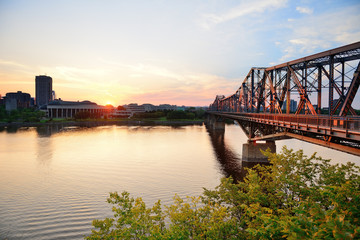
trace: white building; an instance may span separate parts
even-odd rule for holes
[[[116,109],[116,111],[115,109],[112,115],[112,117],[117,118],[128,118],[132,116],[134,114],[130,111],[126,110],[120,110]]]
[[[107,117],[113,113],[114,109],[114,108],[107,107],[98,105],[96,103],[88,101],[77,102],[73,101],[62,101],[60,98],[59,100],[55,100],[50,102],[47,106],[47,116],[50,118],[74,118],[77,112],[88,112],[91,114],[95,114],[100,116],[101,117],[107,116]]]
[[[137,103],[130,103],[132,104],[124,105],[124,106],[126,109],[127,110],[131,112],[132,114],[137,113],[141,113],[145,112],[145,110],[144,106],[136,104]]]

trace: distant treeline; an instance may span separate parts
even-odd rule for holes
[[[186,120],[203,119],[205,114],[205,110],[201,109],[190,108],[184,111],[182,110],[167,110],[137,113],[132,116],[132,118],[139,119],[158,119],[179,120],[184,119]],[[45,112],[40,111],[35,108],[27,108],[14,110],[10,111],[6,111],[5,106],[0,106],[0,122],[4,122],[8,123],[15,122],[39,122],[46,116]],[[98,119],[102,117],[100,113],[91,113],[87,111],[80,111],[75,114],[74,119],[77,120],[94,119]],[[107,118],[106,116],[103,118]]]
[[[201,109],[189,108],[190,109],[184,111],[182,110],[172,110],[154,111],[150,112],[138,113],[134,114],[133,118],[152,119],[162,118],[167,117],[165,118],[170,120],[179,119],[187,119],[191,120],[198,119],[202,119],[204,118],[205,110]]]
[[[9,111],[6,111],[5,106],[0,106],[0,122],[5,122],[9,123],[14,122],[39,122],[45,115],[45,113],[35,109],[36,108],[26,108]]]

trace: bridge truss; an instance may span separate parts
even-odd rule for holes
[[[354,154],[360,155],[360,119],[356,111],[352,106],[356,97],[360,82],[360,41],[352,44],[316,54],[267,68],[253,67],[249,72],[235,93],[227,97],[219,94],[209,108],[209,112],[219,118],[228,118],[237,120],[251,141],[288,138],[296,138]]]

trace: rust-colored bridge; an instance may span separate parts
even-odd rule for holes
[[[218,95],[210,106],[208,112],[209,120],[215,128],[219,127],[225,118],[237,121],[248,137],[250,142],[261,140],[271,141],[288,138],[295,138],[360,156],[360,111],[353,108],[360,108],[359,96],[357,94],[360,83],[360,41],[352,44],[302,58],[268,68],[261,68],[255,67],[251,69],[235,93],[227,97],[223,95]]]

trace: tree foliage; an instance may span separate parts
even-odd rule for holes
[[[167,117],[167,119],[195,119],[195,115],[194,113],[180,110],[175,110],[177,111],[172,111],[168,112]]]
[[[174,197],[174,204],[163,209],[159,201],[151,208],[147,208],[141,198],[134,199],[126,192],[120,193],[111,193],[108,202],[113,205],[114,218],[107,218],[103,220],[94,220],[92,233],[86,239],[360,239],[360,181],[359,168],[352,163],[341,165],[331,165],[329,160],[325,160],[315,154],[307,158],[301,150],[295,152],[284,147],[280,154],[265,152],[271,164],[267,166],[258,165],[252,169],[248,169],[248,173],[244,181],[236,183],[230,178],[221,180],[221,184],[213,190],[205,190],[202,196],[183,199],[177,196]]]
[[[10,111],[6,111],[4,106],[0,106],[0,121],[5,122],[10,122],[8,123],[15,122],[38,122],[45,116],[45,112],[37,110],[33,108],[21,108],[14,110]]]
[[[154,111],[152,112],[147,112],[135,113],[133,117],[134,118],[138,118],[149,119],[154,118],[152,119],[160,118],[165,116],[165,113],[162,111]]]

